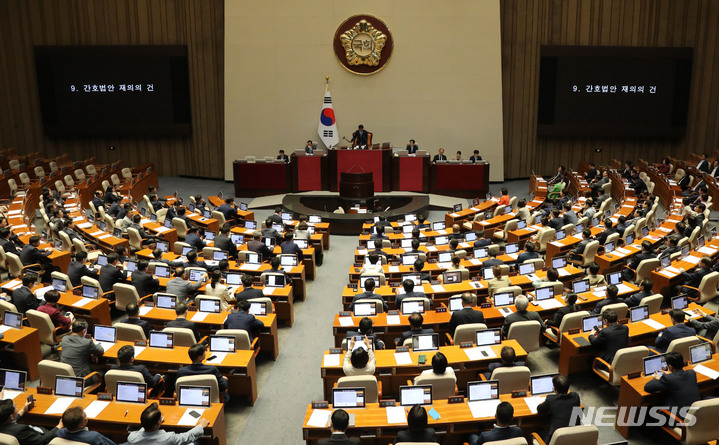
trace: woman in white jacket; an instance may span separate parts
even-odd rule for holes
[[[230,294],[226,285],[221,283],[222,276],[220,270],[213,270],[211,273],[211,282],[206,286],[205,295],[219,297],[221,301],[220,306],[221,311],[225,311],[229,309],[231,305],[234,305],[235,299],[234,295]]]

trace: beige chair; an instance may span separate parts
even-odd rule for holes
[[[559,328],[550,326],[544,331],[544,336],[555,344],[560,345],[563,336],[562,334],[567,332],[572,329],[581,329],[582,325],[582,318],[591,314],[587,311],[577,311],[579,312],[570,313],[563,316]]]
[[[83,170],[79,169],[76,169],[74,172],[75,178],[79,181],[81,182],[86,180],[87,178]]]
[[[677,352],[681,353],[685,360],[689,360],[690,356],[689,348],[693,346],[702,343],[702,339],[696,336],[692,336],[690,337],[685,337],[672,340],[667,348],[667,352]]]
[[[157,222],[160,224],[164,224],[165,218],[166,218],[166,214],[168,210],[167,208],[163,208],[159,210],[155,212],[155,213],[157,217]]]
[[[2,433],[0,433],[0,445],[19,445],[19,443],[17,439],[13,436],[8,434]]]
[[[192,330],[188,328],[181,328],[167,327],[162,330],[163,332],[172,333],[174,338],[174,346],[190,347],[198,343]]]
[[[142,199],[145,207],[150,214],[155,214],[155,211],[149,198],[147,195],[143,195]]]
[[[87,255],[87,261],[96,261],[99,256],[102,252],[99,250],[88,250],[84,243],[78,239],[72,239],[73,244],[76,252],[81,251],[85,252]]]
[[[446,399],[457,394],[457,390],[456,379],[454,374],[447,373],[443,375],[437,375],[433,373],[429,373],[420,375],[414,378],[414,385],[432,385],[432,396],[433,400],[441,400]]]
[[[61,334],[61,328],[56,328],[48,314],[32,309],[28,309],[25,313],[30,327],[37,329],[39,334],[41,345],[41,351],[44,357],[51,354],[59,343],[63,335],[70,333]]]
[[[547,247],[547,243],[555,239],[556,237],[556,229],[549,228],[541,233],[538,239],[539,247],[538,251],[541,253],[546,252]]]
[[[509,292],[513,293],[515,298],[516,297],[523,293],[522,288],[519,286],[509,286],[507,287],[499,288],[495,290],[493,294]],[[503,277],[505,276],[504,274]]]
[[[15,159],[11,159],[10,161],[9,159],[9,168],[13,170],[19,170],[21,164],[19,160]]]
[[[127,305],[132,304],[140,305],[141,301],[141,297],[138,295],[137,290],[133,285],[122,283],[117,283],[113,285],[113,290],[115,294],[115,307],[122,312],[126,310]]]
[[[173,218],[172,220],[172,224],[175,229],[176,229],[178,238],[183,239],[186,237],[188,228],[186,223],[183,219],[177,218]]]
[[[33,171],[37,179],[45,178],[46,174],[42,166],[36,166]]]
[[[65,376],[74,377],[76,376],[71,365],[51,360],[43,360],[38,363],[38,369],[40,376],[40,385],[55,389],[55,376]],[[84,393],[90,393],[96,390],[101,384],[101,375],[97,372],[93,372],[84,377],[85,382],[93,378],[99,379],[99,381],[90,385],[85,385],[84,389]]]
[[[0,300],[0,318],[4,318],[4,316],[6,311],[14,312],[18,312],[18,311],[15,305],[9,302],[4,300]]]
[[[73,243],[68,234],[62,231],[58,232],[57,233],[57,234],[62,243],[62,245],[61,250],[65,252],[72,253],[73,247]]]
[[[507,239],[508,233],[517,229],[518,219],[512,219],[506,222],[503,230],[499,230],[494,232],[493,237],[499,239],[506,241]]]
[[[186,376],[178,378],[175,384],[175,393],[177,394],[181,385],[188,386],[209,386],[211,389],[211,403],[219,403],[222,401],[220,395],[217,379],[214,375],[210,374],[201,374],[203,375]]]
[[[10,191],[10,199],[14,199],[18,193],[19,189],[18,185],[15,179],[10,178],[9,180],[8,178],[8,184]]]
[[[215,335],[224,336],[235,336],[235,346],[236,350],[251,350],[256,348],[258,344],[258,340],[256,337],[250,344],[250,339],[249,335],[246,330],[236,329],[220,329],[215,332]]]
[[[537,271],[543,269],[545,265],[545,260],[541,258],[535,258],[533,259],[529,259],[524,261],[522,264],[530,264],[530,263],[535,265],[535,270]]]
[[[376,311],[379,315],[379,313],[384,313],[384,305],[377,299],[366,298],[362,298],[355,301],[355,304],[362,303],[376,303],[375,305]],[[418,298],[414,300],[422,300],[422,298]],[[424,307],[428,307],[426,302]],[[409,300],[411,299],[407,299],[405,300]]]
[[[620,237],[620,234],[618,233],[613,233],[606,237],[605,243],[614,243],[616,247],[616,244]]]
[[[203,248],[202,252],[202,256],[207,260],[211,260],[213,257],[215,251],[220,251],[222,250],[216,247],[214,247],[208,246]]]
[[[514,366],[512,367],[500,367],[495,369],[490,376],[490,380],[499,380],[499,390],[500,394],[511,394],[512,391],[519,390],[526,390],[529,388],[530,378],[530,371],[528,367],[524,366]]]
[[[601,312],[602,313],[609,310],[614,310],[617,315],[618,320],[627,318],[628,306],[624,303],[617,303],[613,304],[606,305],[602,307]]]
[[[86,285],[93,286],[97,288],[99,293],[102,293],[102,289],[100,284],[98,280],[88,276],[85,276],[81,277],[81,284]]]
[[[630,373],[643,370],[643,358],[650,354],[650,350],[645,346],[635,346],[621,349],[617,351],[611,364],[608,363],[599,357],[595,357],[592,367],[593,372],[611,385],[617,387],[620,385],[622,377]],[[597,366],[601,363],[603,367]]]
[[[127,227],[126,232],[128,235],[128,239],[130,247],[136,251],[143,249],[142,242],[142,238],[139,232],[136,228],[131,227]]]
[[[271,314],[274,313],[274,308],[273,303],[271,298],[267,297],[260,297],[256,298],[248,299],[248,300],[251,304],[252,302],[265,303],[265,305],[267,309],[267,314]]]
[[[132,176],[133,177],[131,169],[126,167],[121,170],[121,173],[125,182],[132,180]]]
[[[365,388],[365,403],[378,403],[382,393],[381,388],[381,384],[374,375],[363,375],[361,376],[350,376],[340,377],[337,382],[336,387],[341,388],[345,387],[350,388]]]
[[[642,260],[639,264],[635,272],[635,283],[638,284],[645,278],[650,278],[651,272],[658,268],[660,265],[660,260],[655,258]]]
[[[471,323],[467,324],[464,324],[457,326],[453,338],[449,338],[449,334],[446,334],[450,340],[450,344],[459,345],[464,342],[470,342],[475,343],[476,339],[476,331],[481,330],[486,330],[487,328],[486,324],[482,323]]]
[[[114,173],[113,172],[110,179],[112,184],[117,186],[121,185],[121,182],[118,175]]]
[[[65,184],[66,189],[70,190],[74,190],[75,186],[75,182],[71,175],[65,175],[63,179]]]
[[[487,442],[484,442],[484,445],[526,445],[528,444],[527,440],[523,437],[519,437],[517,438],[507,439],[503,440]]]
[[[505,211],[506,205],[500,205],[496,206],[493,212],[493,216],[495,217],[499,215],[504,215],[505,213]]]
[[[375,277],[379,276],[379,283],[376,282],[378,280],[375,280],[375,284],[376,287],[383,286],[386,284],[386,278],[384,274],[372,273],[364,273],[366,274],[361,274],[360,277],[366,276],[370,276]]]
[[[113,232],[115,228],[116,227],[115,222],[111,216],[107,214],[104,214],[102,218],[106,224],[106,232],[110,233],[114,233]]]
[[[547,445],[576,445],[580,444],[585,445],[596,445],[599,437],[599,429],[594,425],[582,426],[576,426],[559,428],[555,431],[549,444]],[[532,433],[533,445],[546,445],[537,432]]]
[[[540,285],[538,289],[544,288],[547,287],[552,287],[555,296],[560,296],[562,295],[564,291],[564,287],[563,283],[558,281],[559,282],[552,282]]]
[[[105,391],[114,395],[116,394],[117,382],[126,382],[145,383],[144,377],[140,372],[115,369],[110,369],[104,376],[106,388]]]
[[[640,301],[639,305],[648,305],[648,310],[650,315],[661,312],[661,305],[664,298],[662,294],[654,294],[649,296],[645,297]]]
[[[181,255],[182,253],[183,247],[193,247],[189,244],[181,241],[176,241],[173,246],[173,252],[177,255]]]
[[[43,271],[40,264],[33,264],[24,266],[20,260],[19,256],[11,252],[7,252],[6,254],[7,263],[9,274],[13,277],[17,278],[22,276],[27,270],[34,271],[40,271],[41,274]]]
[[[60,437],[54,437],[49,443],[49,444],[54,445],[82,445],[85,443],[62,438]]]
[[[70,292],[73,288],[71,281],[67,275],[63,273],[57,271],[53,271],[50,276],[54,279],[60,279],[64,281],[65,282],[66,290]]]
[[[26,188],[30,186],[31,185],[31,181],[27,173],[23,172],[18,175],[18,179],[19,179],[23,187]]]
[[[132,342],[137,341],[146,341],[147,338],[141,326],[132,324],[122,323],[117,323],[113,326],[116,328],[116,341],[128,341]]]
[[[225,215],[221,212],[216,210],[212,210],[211,215],[212,219],[214,219],[218,221],[220,227],[224,225],[226,222]]]
[[[678,417],[673,413],[663,409],[661,412],[674,420],[671,425],[662,427],[663,430],[668,433],[675,439],[686,445],[695,445],[704,444],[708,442],[713,442],[718,436],[715,422],[719,416],[719,399],[713,398],[714,399],[702,400],[693,403],[688,409],[687,416],[691,415],[695,418],[695,422],[690,426],[684,423],[684,419]]]
[[[712,300],[717,296],[717,288],[719,285],[719,272],[711,272],[703,277],[698,288],[696,288],[689,286],[682,286],[684,287],[692,289],[698,293],[697,297],[690,298],[700,304],[702,304]]]
[[[55,183],[56,190],[60,193],[61,197],[65,198],[69,196],[72,194],[67,191],[63,182],[59,180],[56,180]]]
[[[541,324],[535,320],[530,321],[520,321],[511,323],[507,336],[507,338],[516,340],[527,353],[538,350],[540,348],[541,330]]]
[[[87,166],[86,164],[85,171],[86,171],[88,175],[96,175],[97,173],[96,167],[92,164],[88,164]]]

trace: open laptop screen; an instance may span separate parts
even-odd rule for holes
[[[168,294],[157,294],[157,307],[165,309],[174,309],[176,305],[176,296]]]
[[[377,309],[376,302],[356,302],[353,307],[353,315],[357,317],[371,316],[375,316],[377,313]]]
[[[424,405],[428,405],[432,403],[432,385],[414,385],[412,386],[400,386],[400,405],[403,406]]]
[[[666,354],[662,354],[660,355],[656,355],[643,358],[643,367],[645,376],[651,376],[654,372],[663,371],[667,371],[668,369],[665,358]]]
[[[692,364],[700,363],[711,359],[713,351],[712,343],[708,342],[689,347],[689,351]]]
[[[630,318],[631,322],[636,322],[644,320],[649,318],[649,314],[648,305],[643,305],[635,307],[630,309]]]
[[[589,280],[587,279],[579,279],[581,280],[576,280],[572,282],[572,286],[573,292],[577,294],[589,291],[590,286],[589,284]]]
[[[0,369],[0,380],[6,389],[8,389],[20,391],[24,391],[26,384],[27,374],[25,371],[21,371],[6,369]]]
[[[589,316],[582,317],[582,322],[583,332],[588,332],[592,331],[596,327],[602,328],[602,315],[591,315]]]
[[[506,306],[514,304],[514,292],[503,292],[494,294],[493,298],[494,302],[494,306],[497,307]]]
[[[173,333],[162,332],[158,331],[151,331],[149,338],[149,347],[161,348],[168,349],[172,349],[174,344],[173,339]]]
[[[52,287],[59,292],[65,292],[66,290],[66,282],[64,279],[58,278],[53,278],[52,281]]]
[[[235,342],[236,338],[233,336],[229,336],[211,335],[209,348],[211,352],[223,352],[234,353],[236,349]]]
[[[81,398],[83,395],[84,378],[80,377],[56,376],[55,387],[55,395],[57,396],[74,397]]]
[[[251,302],[250,304],[249,313],[256,316],[263,316],[267,315],[267,303],[265,302]]]
[[[3,325],[11,327],[11,328],[20,329],[22,328],[22,321],[23,317],[21,313],[9,311],[5,311],[5,315],[3,319]]]
[[[413,351],[433,351],[439,349],[439,334],[435,333],[431,334],[420,334],[412,336],[412,347]]]
[[[355,388],[340,387],[336,388],[333,388],[333,408],[365,408],[365,401],[364,388]]]
[[[220,313],[220,300],[211,299],[205,298],[196,298],[197,307],[199,312],[212,313]]]
[[[402,301],[401,306],[401,311],[402,315],[409,315],[415,312],[420,313],[424,313],[426,309],[424,306],[424,301]]]
[[[118,381],[116,385],[116,402],[135,403],[145,403],[147,391],[147,383],[127,382]]]
[[[115,327],[99,325],[94,325],[94,339],[101,342],[116,343],[116,329]]]
[[[180,406],[210,407],[211,401],[211,388],[208,386],[190,386],[180,385],[178,389],[178,401]]]
[[[467,387],[467,398],[469,402],[495,399],[499,398],[499,380],[490,380],[488,381],[482,381],[468,382]]]
[[[536,376],[530,377],[530,386],[532,395],[540,395],[552,393],[555,391],[553,386],[552,379],[556,374],[550,374],[546,375]]]
[[[500,344],[502,340],[501,337],[501,329],[486,329],[482,330],[477,330],[475,333],[476,345],[479,346],[493,345]]]
[[[546,300],[550,299],[554,297],[554,287],[552,286],[548,286],[544,287],[541,287],[537,289],[535,293],[536,295],[536,300],[539,301]]]

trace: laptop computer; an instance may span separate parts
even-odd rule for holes
[[[267,315],[267,303],[265,302],[250,302],[250,304],[249,313],[256,316],[263,316]]]
[[[606,276],[606,280],[608,284],[611,284],[617,286],[622,283],[622,274],[620,270],[619,272],[615,272],[607,274]]]
[[[565,256],[558,256],[552,258],[552,265],[555,269],[559,269],[563,268],[567,266],[567,257]]]
[[[109,343],[116,343],[116,329],[115,327],[100,325],[94,325],[94,333],[93,337],[96,341],[100,342]]]
[[[157,294],[157,300],[156,307],[164,309],[175,309],[176,305],[176,296],[169,294]]]
[[[488,257],[488,249],[486,248],[478,248],[474,249],[473,254],[474,258],[479,259],[483,259]]]
[[[409,274],[403,274],[402,277],[402,283],[406,280],[410,280],[415,284],[413,285],[417,286],[421,285],[421,275],[418,273],[413,273]]]
[[[400,406],[428,405],[432,403],[432,385],[413,385],[411,386],[400,386]]]
[[[191,246],[182,246],[181,256],[186,257],[188,253],[194,250],[195,250],[195,248]]]
[[[460,283],[462,282],[462,276],[461,278],[462,272],[460,271],[447,271],[449,272],[445,272],[442,274],[443,280],[443,284],[447,284]]]
[[[417,259],[419,259],[419,255],[417,254],[404,254],[406,255],[402,255],[402,265],[407,266],[413,266]]]
[[[156,248],[160,249],[160,251],[164,253],[169,251],[169,243],[166,241],[157,241],[156,246]]]
[[[501,344],[502,340],[501,335],[501,329],[497,328],[498,329],[491,329],[477,330],[475,333],[475,344],[478,346],[494,345]]]
[[[547,374],[545,375],[534,376],[530,377],[530,389],[532,396],[550,394],[554,392],[554,387],[552,382],[552,378],[558,374]]]
[[[280,274],[272,273],[267,275],[266,276],[266,283],[265,283],[267,287],[283,287],[287,284],[285,274]]]
[[[211,230],[204,230],[205,240],[209,242],[214,240],[215,236],[216,236],[216,232]]]
[[[461,310],[463,309],[462,302],[462,298],[460,297],[450,297],[449,300],[449,311],[452,312],[456,311]]]
[[[404,238],[400,240],[400,247],[404,248],[405,249],[411,249],[412,247],[412,239],[410,238]]]
[[[59,292],[66,292],[66,288],[67,284],[65,280],[60,278],[53,278],[52,281],[52,287]]]
[[[585,333],[590,332],[596,327],[600,328],[603,326],[602,319],[602,315],[590,315],[582,317],[582,331]]]
[[[660,259],[660,267],[663,268],[669,267],[671,264],[671,259],[669,255],[665,256]]]
[[[365,408],[365,388],[358,388],[338,387],[333,389],[333,395],[332,402],[333,408]]]
[[[55,396],[62,397],[69,397],[82,398],[83,396],[84,380],[82,377],[56,376],[55,379]]]
[[[409,315],[416,312],[421,314],[425,312],[426,308],[424,306],[424,301],[402,301],[401,306],[401,315]]]
[[[509,255],[514,254],[516,254],[519,250],[519,245],[516,243],[510,243],[505,245],[505,254]]]
[[[529,263],[523,263],[518,265],[518,269],[519,275],[522,275],[527,276],[532,280],[536,279],[538,277],[534,276],[535,270],[535,263],[531,262]]]
[[[515,297],[513,292],[504,292],[500,293],[495,293],[493,296],[493,302],[495,307],[501,307],[506,306],[513,305]]]
[[[309,247],[309,240],[305,239],[293,239],[294,243],[301,249],[308,249]]]
[[[630,318],[631,322],[638,322],[649,318],[649,312],[648,305],[640,305],[642,306],[637,306],[630,309]]]
[[[554,298],[554,286],[546,286],[544,287],[540,287],[536,289],[535,293],[536,301],[540,301],[547,300]]]
[[[445,222],[440,221],[438,222],[432,222],[431,226],[433,231],[445,230],[446,228]]]
[[[172,349],[174,346],[174,337],[173,333],[157,331],[151,331],[149,337],[148,347],[167,349]]]
[[[262,262],[262,255],[256,252],[247,252],[246,254],[246,258],[245,262],[248,264],[261,264]]]
[[[557,230],[555,236],[557,241],[560,241],[566,238],[566,232],[562,230],[559,230],[558,232]]]
[[[365,283],[366,283],[368,279],[373,279],[375,286],[379,286],[380,284],[380,276],[378,275],[364,275],[359,277],[359,287],[363,289],[365,289]]]
[[[467,398],[469,402],[499,399],[499,380],[489,380],[487,381],[480,381],[468,382],[467,387]]]
[[[630,233],[626,235],[625,240],[625,244],[626,246],[630,245],[634,243],[635,237],[634,233]]]
[[[589,291],[590,287],[588,279],[579,279],[572,282],[572,289],[575,294],[583,293]]]
[[[106,255],[102,254],[99,254],[97,258],[97,263],[99,266],[103,266],[108,264],[108,260]]]
[[[221,251],[213,251],[212,261],[216,261],[227,260],[229,256],[228,252],[220,250]]]
[[[435,245],[438,246],[447,245],[448,243],[448,237],[446,236],[439,236],[435,237]]]
[[[6,311],[3,320],[3,325],[16,329],[22,329],[22,319],[23,317],[21,313],[9,311]]]
[[[484,280],[490,280],[495,277],[494,276],[493,271],[493,267],[491,266],[487,266],[489,267],[483,267],[482,270],[482,276]]]
[[[280,264],[284,267],[294,267],[298,265],[298,257],[295,255],[280,255]]]
[[[204,298],[197,297],[195,301],[199,312],[210,313],[220,313],[220,300]]]
[[[355,317],[374,316],[377,314],[377,302],[371,301],[373,302],[356,302],[353,307],[353,314]]]
[[[169,266],[161,265],[156,265],[154,271],[154,273],[157,277],[162,278],[169,278],[170,276],[170,268]]]
[[[240,234],[232,233],[230,235],[231,242],[236,245],[238,245],[243,244],[244,240],[244,236]]]
[[[246,220],[244,225],[245,229],[251,230],[255,230],[257,227],[257,222],[253,220]]]
[[[458,212],[462,210],[463,206],[460,202],[459,204],[454,204],[453,206],[453,210],[454,212]]]
[[[660,355],[649,356],[643,358],[643,368],[645,376],[649,376],[654,374],[654,372],[663,371],[667,371],[668,367],[666,363],[666,354],[662,354]]]
[[[431,334],[418,334],[412,336],[412,350],[416,352],[421,351],[434,351],[439,349],[439,333],[433,333]]]
[[[312,224],[321,223],[322,221],[322,219],[320,215],[309,215],[308,218],[309,223],[314,223]]]
[[[197,282],[202,280],[203,276],[206,272],[204,270],[194,269],[190,269],[189,272],[189,280],[193,282]]]
[[[438,262],[442,263],[446,263],[451,262],[452,256],[455,255],[451,252],[442,252],[438,254]]]
[[[236,338],[233,336],[211,335],[209,338],[209,349],[211,352],[234,353],[236,349],[236,343],[235,345]]]
[[[615,248],[615,246],[614,242],[607,242],[604,244],[605,250],[605,254],[611,253]]]
[[[147,394],[147,383],[130,382],[118,381],[116,384],[116,402],[133,403],[140,403],[144,404],[146,402]]]
[[[711,360],[713,352],[713,344],[709,342],[705,342],[700,344],[689,347],[689,353],[692,364],[695,364],[710,360]]]
[[[27,378],[27,374],[25,371],[21,371],[8,369],[0,369],[0,381],[4,386],[5,389],[20,391],[24,391],[26,386]]]
[[[134,272],[137,270],[137,261],[133,260],[128,260],[125,266],[125,268],[127,271]]]
[[[683,310],[687,308],[688,306],[688,300],[686,295],[684,294],[685,295],[681,295],[674,297],[671,298],[671,308],[674,309],[679,309]]]
[[[85,298],[98,299],[99,297],[99,290],[97,287],[90,285],[82,285],[81,291],[82,293],[82,297]]]
[[[211,388],[207,386],[183,385],[179,385],[177,393],[178,395],[178,402],[179,406],[192,407],[209,408],[211,405]]]

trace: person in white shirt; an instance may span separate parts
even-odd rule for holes
[[[370,265],[365,263],[364,267],[360,270],[360,275],[365,274],[385,274],[378,254],[373,252],[374,253],[369,253],[368,257]]]
[[[448,361],[445,355],[441,352],[437,352],[432,359],[432,369],[425,370],[417,377],[426,376],[447,376],[452,375],[456,384],[456,376],[454,370],[451,366],[448,366]],[[417,378],[415,378],[415,384],[419,384],[417,382]]]
[[[351,340],[348,345],[348,349],[344,357],[343,364],[343,370],[346,376],[361,375],[373,375],[375,371],[375,359],[373,350],[370,346],[369,338],[365,336],[363,345],[355,348],[355,340]]]
[[[157,403],[153,403],[142,412],[140,421],[142,426],[140,430],[132,432],[128,435],[128,443],[131,445],[189,445],[201,438],[204,432],[204,428],[209,425],[209,421],[204,418],[200,418],[197,425],[188,431],[183,433],[171,432],[159,429],[164,419]]]
[[[220,310],[225,311],[231,308],[234,304],[236,300],[234,294],[230,294],[226,285],[221,282],[222,275],[219,269],[216,269],[211,272],[211,281],[206,286],[205,295],[212,296],[220,298]]]

